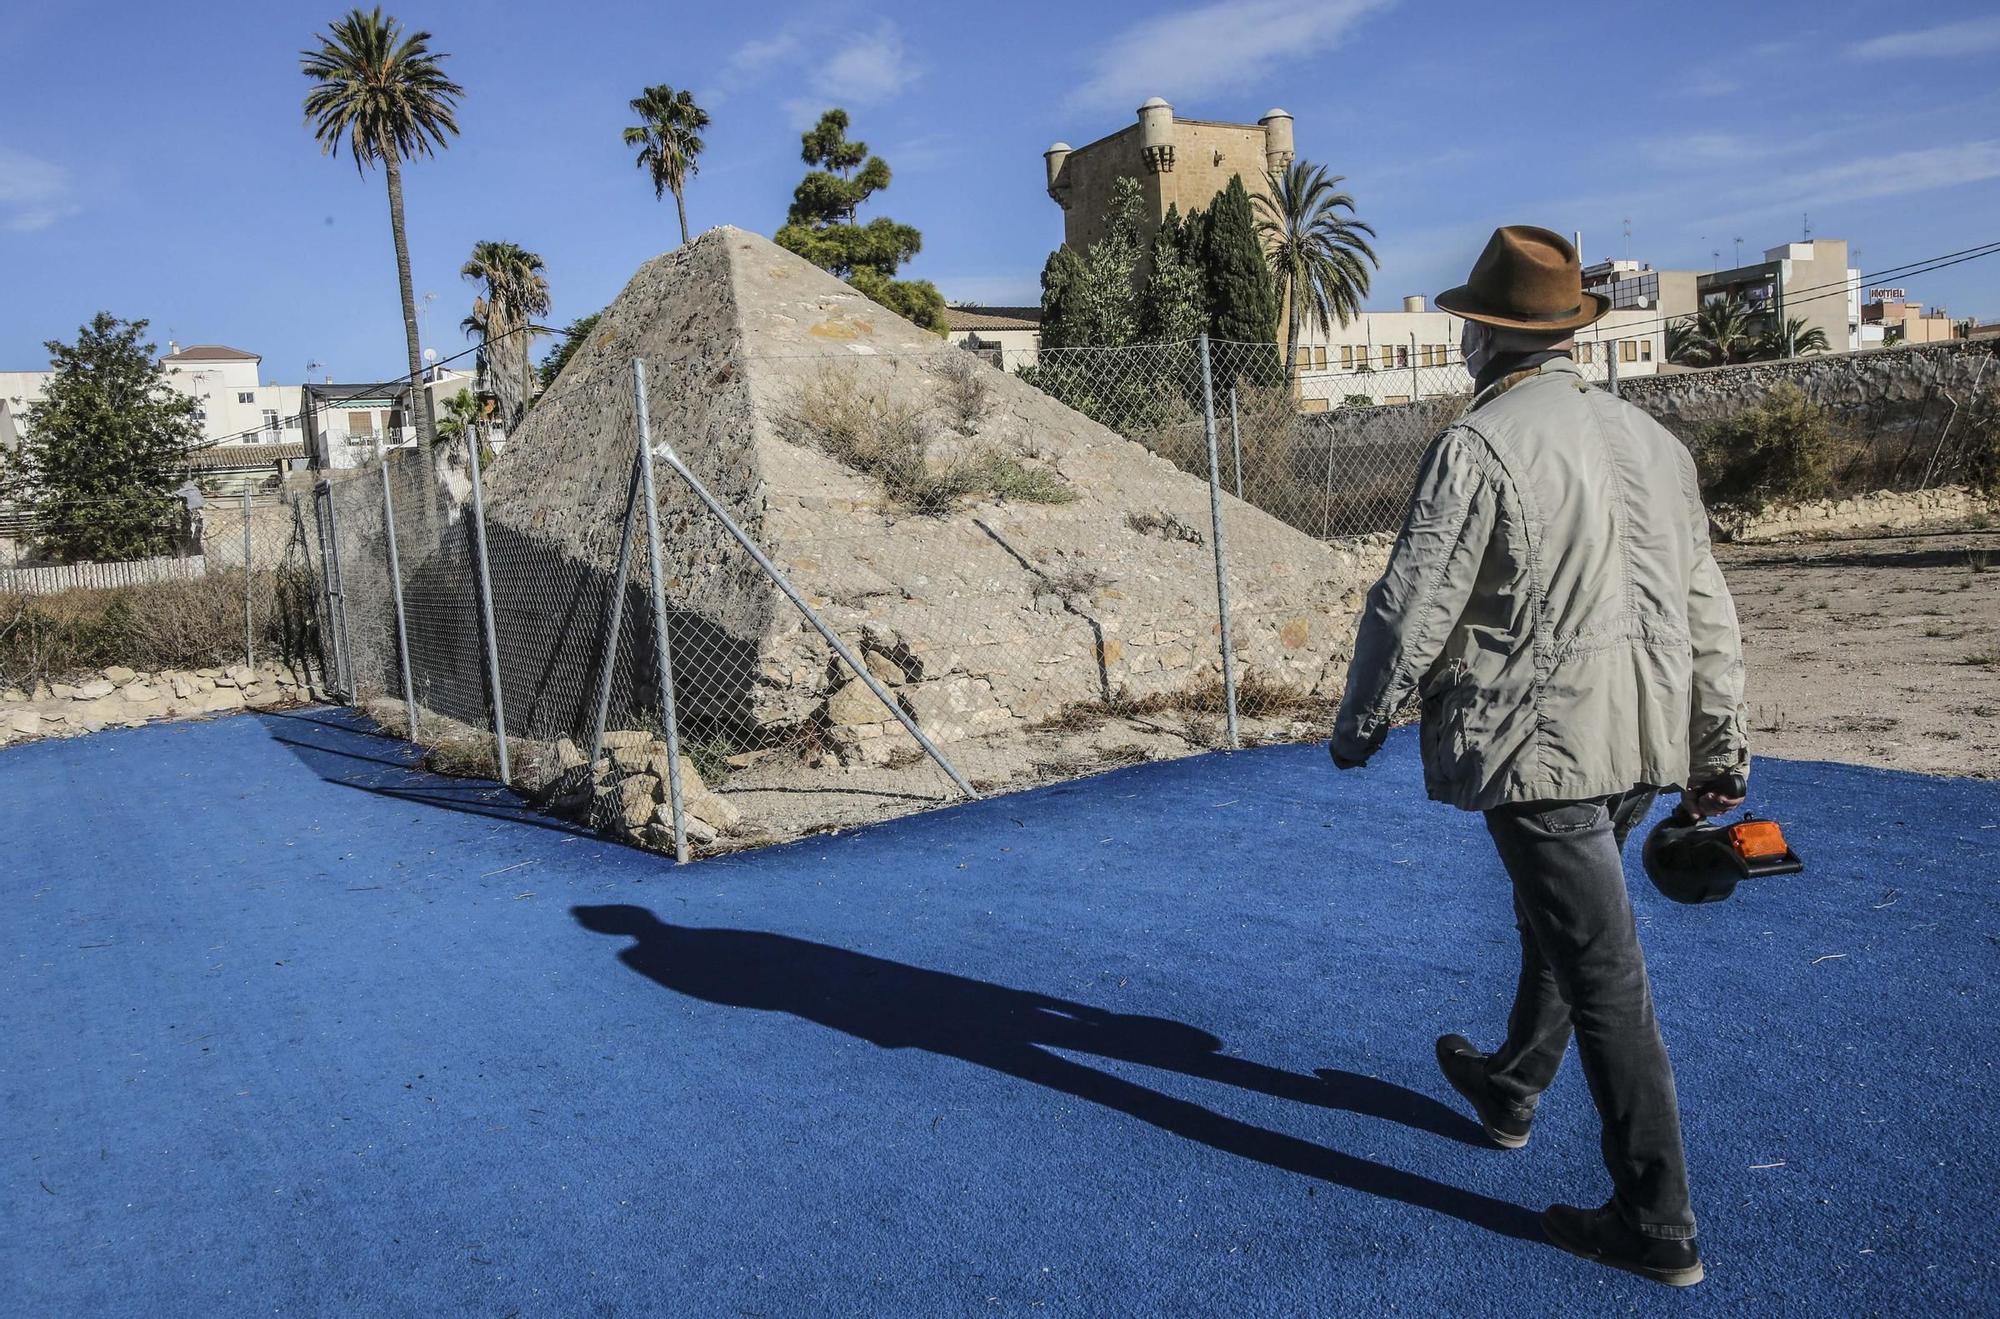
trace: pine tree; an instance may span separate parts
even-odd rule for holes
[[[16,476],[17,495],[36,520],[38,549],[65,559],[130,559],[168,552],[178,530],[181,507],[173,492],[186,479],[188,450],[202,438],[198,401],[172,390],[154,357],[155,345],[139,342],[147,321],[126,322],[100,311],[73,344],[47,341],[54,373],[41,401],[29,407]]]
[[[802,135],[802,160],[815,167],[797,186],[786,223],[775,236],[777,243],[847,281],[866,296],[915,323],[942,334],[944,298],[930,281],[895,280],[896,271],[921,250],[920,232],[881,216],[863,225],[855,219],[860,206],[891,182],[890,168],[880,157],[869,155],[866,143],[848,140],[849,116],[837,107],[824,113],[814,128]]]
[[[1234,177],[1213,204],[1207,218],[1203,260],[1210,317],[1209,328],[1212,339],[1231,344],[1271,345],[1269,353],[1248,349],[1232,349],[1234,360],[1248,364],[1244,373],[1252,383],[1273,384],[1283,379],[1275,342],[1281,307],[1258,235],[1252,203],[1239,175]]]

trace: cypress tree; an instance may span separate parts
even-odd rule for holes
[[[1252,205],[1240,176],[1234,176],[1213,204],[1207,216],[1203,261],[1209,310],[1209,332],[1214,340],[1240,344],[1271,345],[1267,373],[1264,352],[1241,349],[1232,350],[1233,358],[1249,363],[1245,373],[1254,383],[1276,383],[1282,379],[1276,346],[1277,327],[1281,311],[1277,291],[1258,239]]]

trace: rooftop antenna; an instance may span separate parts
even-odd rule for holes
[[[1741,246],[1743,239],[1739,236],[1732,239],[1735,246],[1733,261],[1735,266],[1741,267]]]
[[[1626,258],[1630,258],[1632,232],[1631,220],[1628,216],[1622,219],[1624,246],[1624,254]]]
[[[1809,213],[1802,213],[1802,218],[1803,240],[1810,242],[1812,237],[1812,232],[1810,224]]]

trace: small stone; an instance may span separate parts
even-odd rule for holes
[[[879,723],[894,717],[893,713],[885,707],[859,678],[854,678],[828,698],[827,717],[834,725],[853,726]]]
[[[200,708],[205,712],[211,713],[235,711],[244,708],[245,702],[243,694],[232,687],[219,687],[214,690],[203,694],[200,703]]]
[[[78,699],[78,687],[65,683],[54,683],[50,689],[51,696],[55,699],[61,700]]]
[[[258,675],[254,669],[244,665],[236,665],[229,668],[226,672],[228,677],[234,680],[237,686],[244,687],[255,684],[258,679]]]
[[[865,664],[873,674],[887,684],[898,686],[908,683],[908,677],[904,669],[888,657],[877,651],[869,650],[864,653]]]
[[[283,701],[283,695],[274,687],[265,686],[253,689],[245,694],[245,704],[251,708],[267,708]]]
[[[195,671],[195,677],[213,680],[221,676],[221,670],[216,668],[200,668]]]
[[[143,704],[160,700],[160,694],[158,690],[142,682],[135,682],[125,687],[120,693],[123,699],[133,704]]]
[[[623,821],[629,830],[636,832],[643,828],[652,818],[659,781],[650,774],[634,774],[618,783],[617,789]]]
[[[192,696],[196,690],[190,679],[183,675],[176,673],[170,679],[169,686],[173,697],[178,700],[185,700]]]
[[[9,688],[0,692],[0,703],[24,703],[29,699],[26,692],[18,688]]]
[[[649,757],[649,743],[642,742],[637,744],[627,743],[611,747],[610,752],[611,763],[617,769],[627,772],[637,772],[645,768]]]
[[[581,750],[570,737],[559,737],[556,743],[556,757],[559,770],[566,771],[580,768],[588,762]]]
[[[139,676],[135,670],[122,666],[113,665],[102,670],[103,677],[116,685],[122,685],[132,682]]]
[[[35,735],[40,733],[43,720],[42,715],[35,711],[22,711],[11,716],[7,722],[13,732],[23,735]]]
[[[72,698],[79,700],[94,700],[111,694],[116,688],[110,680],[98,679],[83,684],[72,689]]]

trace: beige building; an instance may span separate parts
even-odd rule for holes
[[[1136,123],[1077,149],[1059,141],[1045,153],[1048,194],[1065,212],[1064,244],[1078,250],[1104,237],[1113,183],[1121,177],[1138,180],[1147,205],[1142,235],[1148,236],[1173,206],[1183,215],[1206,207],[1238,175],[1252,195],[1269,194],[1267,174],[1288,167],[1294,156],[1293,117],[1281,109],[1270,110],[1255,125],[1177,118],[1167,101],[1156,96],[1137,109]]]
[[[1870,290],[1860,310],[1860,347],[1875,347],[1895,343],[1932,343],[1957,337],[1957,332],[1947,312],[1940,308],[1924,313],[1921,301],[1911,301],[1902,288],[1878,288]]]
[[[945,314],[947,342],[977,354],[996,367],[1016,372],[1036,364],[1041,336],[1039,307],[1003,307],[958,304],[946,306]]]
[[[1323,411],[1347,403],[1394,404],[1471,392],[1472,381],[1461,360],[1459,345],[1463,322],[1452,314],[1427,308],[1425,297],[1405,297],[1403,311],[1363,313],[1344,326],[1304,327],[1300,336],[1299,389],[1302,411]],[[1577,332],[1574,356],[1585,378],[1597,381],[1655,374],[1664,361],[1664,326],[1657,312],[1637,308],[1611,311],[1597,323]]]
[[[1771,315],[1779,325],[1792,318],[1803,319],[1806,329],[1822,329],[1831,352],[1848,351],[1861,346],[1860,271],[1849,266],[1848,243],[1841,239],[1815,239],[1781,245],[1766,251],[1764,261],[1698,276],[1698,290],[1703,303],[1719,297],[1740,297],[1755,315]]]

